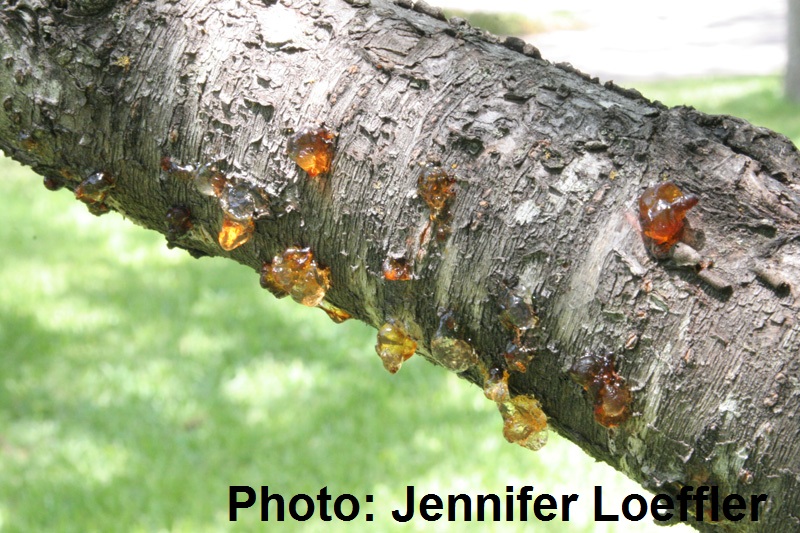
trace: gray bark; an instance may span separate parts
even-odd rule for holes
[[[785,88],[787,97],[795,101],[800,102],[800,0],[788,0],[788,13],[787,18],[788,30],[787,34],[788,60],[785,81]]]
[[[470,339],[485,367],[498,364],[511,335],[498,321],[500,286],[518,284],[531,290],[542,323],[527,340],[537,354],[526,375],[512,375],[512,390],[539,397],[554,429],[655,492],[677,493],[681,485],[719,485],[721,494],[770,494],[762,521],[723,522],[726,531],[788,531],[800,526],[800,483],[798,421],[800,330],[797,315],[800,280],[800,156],[787,138],[732,117],[705,115],[687,107],[671,108],[539,58],[535,49],[511,38],[501,42],[458,21],[444,21],[435,10],[382,0],[250,2],[43,2],[29,0],[3,3],[0,13],[0,149],[45,176],[69,175],[82,177],[103,169],[117,178],[108,203],[136,223],[164,233],[166,209],[177,203],[191,207],[195,228],[176,243],[196,254],[222,255],[257,269],[287,245],[308,245],[331,270],[333,285],[326,299],[376,327],[392,316],[411,320],[421,327],[420,354],[427,357],[441,307],[456,311],[462,337]],[[268,192],[275,217],[259,220],[254,240],[227,254],[215,243],[222,216],[218,202],[158,169],[164,154],[183,164],[219,161],[226,172]],[[636,223],[635,204],[644,187],[668,177],[701,199],[689,217],[701,255],[715,263],[700,274],[671,260],[657,261],[648,256]],[[412,282],[386,282],[380,264],[387,255],[415,255],[429,213],[415,193],[419,166],[428,160],[457,168],[459,185],[452,211],[452,233],[443,245],[429,244]],[[635,417],[613,431],[594,423],[590,399],[565,373],[578,356],[605,348],[616,352],[621,373],[633,389]],[[319,188],[284,153],[287,129],[322,122],[339,132],[334,169]],[[483,376],[475,367],[462,376],[480,385]],[[704,531],[714,528],[706,521],[691,524]]]

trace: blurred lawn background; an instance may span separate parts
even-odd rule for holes
[[[504,442],[498,409],[476,388],[421,359],[412,358],[395,377],[386,373],[373,349],[375,330],[352,321],[335,326],[322,311],[275,299],[258,285],[258,274],[232,262],[207,258],[196,260],[180,250],[167,250],[163,236],[138,228],[115,213],[96,219],[67,191],[48,193],[37,176],[6,158],[0,160],[4,192],[0,204],[0,532],[211,531],[417,531],[664,531],[651,523],[594,524],[591,505],[593,485],[602,485],[611,505],[643,489],[554,434],[545,448],[536,454]],[[391,510],[403,507],[406,484],[421,493],[505,493],[505,486],[535,485],[536,493],[581,494],[569,522],[476,524],[428,523],[418,518],[403,526],[391,520]],[[645,95],[671,105],[687,103],[709,113],[732,113],[800,140],[799,106],[781,100],[781,79],[775,76],[636,84]],[[330,494],[352,493],[362,500],[362,513],[357,522],[260,523],[258,507],[240,512],[239,522],[228,522],[228,485],[269,485],[271,492],[316,494],[325,485]],[[364,504],[364,494],[374,494],[374,504]],[[364,523],[364,513],[374,513],[375,522]]]

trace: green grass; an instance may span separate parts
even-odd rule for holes
[[[324,522],[267,524],[278,531],[428,530],[462,531],[465,524],[427,523],[418,518],[405,527],[392,521],[390,514],[403,501],[406,485],[414,485],[419,493],[505,493],[505,486],[535,485],[537,492],[581,494],[570,522],[470,524],[473,531],[662,531],[649,522],[605,527],[592,521],[591,496],[594,485],[602,485],[614,501],[642,489],[555,435],[543,450],[535,454],[503,441],[500,416],[479,390],[421,359],[412,358],[396,376],[387,375],[374,352],[374,330],[352,321],[336,326],[322,312],[274,298],[258,286],[257,274],[232,262],[214,259],[193,260],[182,251],[166,249],[162,236],[140,229],[113,213],[96,219],[66,191],[48,193],[35,175],[4,158],[0,164],[4,192],[0,204],[0,524],[2,532],[225,531],[264,531],[257,509],[241,512],[239,522],[228,523],[228,485],[265,485],[282,494],[316,493],[325,485],[333,495],[348,493],[375,496],[356,523]],[[741,114],[760,124],[790,131],[788,120],[798,109],[777,100],[778,80],[773,77],[672,83],[644,87],[645,94],[671,103],[690,102],[705,110]],[[371,525],[362,520],[367,511],[376,515]]]

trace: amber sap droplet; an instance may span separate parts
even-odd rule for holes
[[[98,172],[91,175],[82,181],[75,190],[75,197],[79,200],[86,204],[90,213],[96,216],[100,216],[109,212],[110,208],[104,203],[110,190],[115,184],[115,180],[111,175],[104,172]]]
[[[457,328],[455,322],[452,312],[447,312],[441,316],[439,327],[431,342],[431,354],[439,364],[452,371],[457,373],[462,372],[477,364],[478,360],[477,355],[472,347],[469,343],[454,336]]]
[[[334,154],[335,142],[335,134],[324,128],[307,128],[298,132],[289,139],[287,145],[287,153],[310,177],[314,178],[329,171]]]
[[[185,235],[193,226],[190,210],[184,206],[174,206],[169,208],[166,214],[166,235],[169,240],[175,240]]]
[[[483,389],[486,398],[497,403],[508,401],[510,396],[509,395],[508,380],[509,376],[508,372],[500,368],[494,367],[489,370],[485,377]]]
[[[509,343],[506,348],[506,351],[502,354],[508,369],[514,371],[521,373],[525,373],[534,355],[530,349],[518,343]]]
[[[87,204],[87,209],[89,213],[95,216],[101,216],[106,214],[111,211],[107,204],[101,202],[99,203],[93,203]]]
[[[291,295],[294,300],[304,305],[313,307],[319,305],[330,287],[330,275],[329,270],[318,265],[310,248],[289,248],[281,254],[274,256],[272,263],[272,276],[278,288]]]
[[[288,296],[288,293],[281,288],[275,281],[272,270],[272,264],[269,262],[263,262],[260,274],[260,283],[261,287],[268,290],[278,299]]]
[[[185,180],[190,180],[194,174],[194,169],[193,165],[188,165],[182,166],[177,164],[168,156],[163,156],[160,161],[160,165],[161,169],[172,177],[173,177]]]
[[[407,262],[405,258],[397,258],[387,257],[382,264],[383,277],[387,280],[392,281],[407,281],[412,279],[412,266]]]
[[[599,354],[588,353],[576,361],[570,369],[569,373],[573,380],[579,384],[589,393],[593,400],[595,420],[606,428],[615,427],[624,422],[630,417],[630,406],[632,402],[632,396],[626,382],[615,370],[613,355],[607,351]]]
[[[503,434],[507,441],[535,451],[540,449],[547,443],[547,418],[542,410],[539,402],[533,396],[525,395],[518,395],[507,401],[498,403],[498,407],[504,423]]]
[[[165,172],[169,172],[172,167],[173,164],[170,157],[168,156],[163,156],[160,161],[160,165],[161,169]]]
[[[238,220],[245,220],[249,218],[255,219],[259,219],[270,215],[267,193],[245,180],[239,179],[228,179],[224,184],[219,199],[219,203],[222,210],[231,218]]]
[[[441,243],[445,242],[451,233],[451,226],[447,223],[440,222],[437,226],[434,233],[435,237],[437,243]]]
[[[630,415],[631,393],[624,383],[613,380],[609,382],[604,382],[598,391],[595,399],[594,410],[594,414],[596,421],[605,427],[615,427],[628,419]]]
[[[647,238],[651,240],[655,248],[655,255],[660,256],[666,255],[671,247],[680,240],[684,225],[684,219],[688,211],[698,203],[698,198],[691,194],[685,194],[673,183],[669,181],[647,188],[639,199],[639,219],[643,234]]]
[[[196,190],[202,195],[219,198],[222,194],[224,188],[227,181],[226,176],[219,170],[215,164],[205,164],[200,167],[192,175],[192,180]]]
[[[526,292],[524,287],[519,287],[515,292],[503,286],[502,291],[498,304],[500,308],[500,321],[506,328],[515,333],[518,342],[523,334],[527,331],[534,328],[538,325],[539,320],[531,303],[524,297],[519,294]]]
[[[334,323],[339,324],[343,322],[352,318],[351,314],[344,310],[327,302],[323,301],[317,306],[323,310]]]
[[[394,374],[401,368],[402,364],[416,353],[417,344],[398,323],[390,320],[379,329],[377,336],[377,343],[375,348],[382,361],[385,368],[389,373]]]
[[[221,247],[227,251],[231,251],[235,249],[249,241],[253,234],[255,229],[255,225],[252,219],[240,221],[224,216],[222,226],[218,236],[218,241]]]
[[[77,199],[87,204],[99,203],[103,203],[107,196],[110,190],[115,184],[115,180],[110,174],[103,172],[96,172],[82,181],[75,190],[75,195]]]
[[[51,191],[55,191],[59,190],[65,186],[65,180],[59,176],[52,175],[48,175],[43,178],[43,184],[45,188]]]
[[[437,218],[445,209],[455,194],[454,186],[456,182],[455,177],[451,172],[440,166],[428,164],[423,170],[418,177],[418,193],[428,206],[431,212],[431,219]]]
[[[609,363],[610,356],[606,351],[598,356],[588,351],[585,355],[577,359],[569,369],[569,374],[572,379],[586,390],[589,391],[593,383],[602,373]]]
[[[252,192],[250,184],[243,180],[228,180],[225,184],[219,197],[219,203],[221,208],[228,217],[240,221],[245,221],[253,218],[256,212],[256,200]]]

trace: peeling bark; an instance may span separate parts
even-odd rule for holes
[[[326,300],[376,328],[392,317],[420,327],[419,353],[428,359],[441,308],[456,312],[461,339],[469,339],[485,368],[502,364],[502,353],[513,335],[500,324],[498,302],[503,287],[532,293],[541,324],[523,338],[536,354],[526,374],[512,373],[511,390],[538,397],[554,429],[655,492],[677,494],[682,485],[718,485],[722,494],[769,494],[762,521],[721,522],[725,531],[788,531],[800,526],[800,479],[797,405],[800,339],[797,315],[800,274],[800,156],[787,138],[730,116],[708,116],[686,107],[669,109],[638,94],[541,59],[536,49],[516,39],[499,40],[418,2],[377,0],[250,2],[47,2],[29,0],[0,3],[0,149],[53,181],[66,177],[69,190],[94,171],[108,172],[117,182],[105,203],[140,225],[166,233],[166,212],[177,204],[191,209],[193,229],[173,242],[196,255],[223,255],[259,271],[262,263],[289,246],[309,246],[331,272],[332,286]],[[158,167],[163,155],[182,165],[216,162],[223,171],[268,194],[273,217],[259,220],[252,241],[228,253],[215,242],[223,217],[218,203]],[[636,221],[636,199],[646,186],[668,178],[701,199],[690,213],[687,239],[696,253],[656,262],[646,251]],[[594,422],[590,398],[565,373],[578,357],[604,348],[615,352],[618,370],[633,390],[633,419],[610,431]],[[431,161],[455,170],[458,182],[448,237],[441,243],[423,238],[430,213],[415,192],[420,166]],[[321,123],[339,132],[332,172],[319,182],[308,179],[283,152],[290,130]],[[389,283],[381,275],[381,263],[388,257],[416,258],[413,281]],[[484,374],[475,366],[461,376],[480,385]],[[702,531],[715,527],[706,522],[689,522]]]

